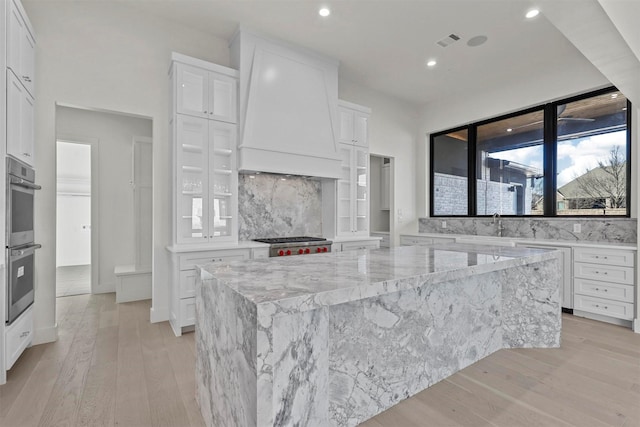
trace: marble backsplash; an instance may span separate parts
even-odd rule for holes
[[[503,230],[502,237],[509,237],[548,240],[557,240],[581,242],[637,243],[637,219],[633,218],[516,218],[509,218],[502,218]],[[438,218],[419,218],[419,232],[426,233],[461,234],[470,235],[497,236],[497,226],[492,222],[492,218],[436,217]],[[581,232],[574,232],[574,224],[580,224]],[[446,221],[447,228],[442,228],[442,221]]]
[[[273,174],[262,173],[258,174],[239,174],[239,240],[246,240],[268,237],[317,236],[322,236],[322,198],[321,181],[297,176],[286,176]]]

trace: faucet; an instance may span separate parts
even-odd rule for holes
[[[496,219],[497,221],[497,236],[499,237],[503,237],[503,231],[504,229],[500,215],[497,211],[496,213],[493,214],[492,219],[492,224],[496,224]]]

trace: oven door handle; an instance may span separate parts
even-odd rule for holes
[[[11,256],[13,257],[17,257],[21,256],[30,255],[34,253],[36,249],[43,247],[39,244],[34,244],[23,248],[15,249],[11,249]]]
[[[13,177],[12,175],[10,183],[13,185],[15,185],[23,187],[30,189],[39,190],[42,188],[40,185],[34,184],[21,178]]]

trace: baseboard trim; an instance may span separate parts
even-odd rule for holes
[[[33,340],[31,345],[37,345],[57,341],[58,337],[58,327],[56,322],[52,327],[36,329],[34,332]]]
[[[157,307],[151,307],[150,312],[150,322],[152,323],[156,323],[166,321],[170,320],[169,319],[169,308],[167,307],[155,308]]]

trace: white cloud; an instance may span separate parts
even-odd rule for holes
[[[558,160],[569,159],[571,163],[568,167],[565,167],[560,170],[557,178],[557,186],[560,187],[579,176],[583,175],[587,171],[597,167],[599,161],[606,163],[610,152],[613,147],[618,146],[622,148],[621,153],[625,156],[626,138],[626,132],[622,131],[602,135],[598,135],[587,138],[568,141],[564,141],[558,144]]]

